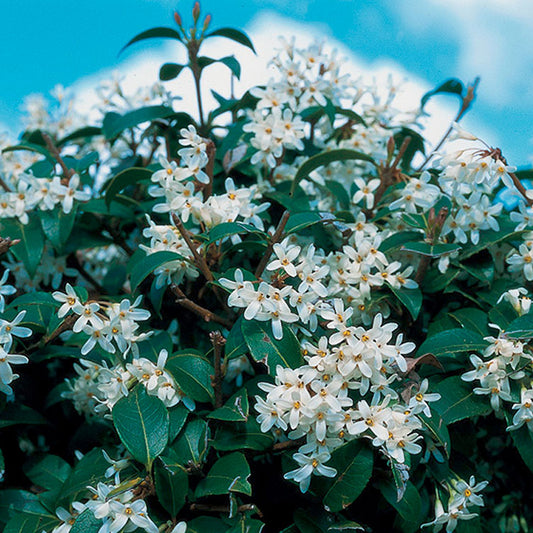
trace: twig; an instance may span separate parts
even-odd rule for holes
[[[514,185],[525,199],[529,206],[533,206],[533,199],[529,198],[527,195],[527,191],[518,178],[515,173],[510,172],[508,173],[512,180]]]
[[[9,250],[11,246],[18,244],[20,241],[20,239],[16,239],[12,240],[10,237],[4,238],[0,238],[0,255],[4,254],[5,253]]]
[[[75,172],[74,170],[69,168],[66,164],[62,158],[58,149],[53,142],[49,135],[45,133],[42,133],[42,136],[46,144],[48,150],[57,162],[61,167],[63,172],[64,178],[70,179]]]
[[[208,266],[206,261],[204,257],[199,254],[195,246],[190,237],[190,233],[185,227],[179,216],[175,213],[172,213],[172,218],[176,226],[180,232],[190,250],[193,255],[196,264],[204,276],[208,281],[213,281],[214,277]]]
[[[214,505],[208,504],[194,503],[189,506],[190,511],[208,512],[219,513],[229,513],[231,508],[227,505]],[[255,504],[242,504],[237,509],[238,512],[254,511],[260,518],[264,517],[262,513]]]
[[[220,331],[212,331],[209,336],[214,348],[214,375],[212,381],[215,399],[215,407],[219,408],[223,406],[222,382],[224,377],[224,370],[221,363],[222,355],[222,348],[225,344],[226,340],[223,336]]]
[[[183,307],[191,311],[202,318],[207,322],[213,321],[218,323],[229,329],[233,326],[232,322],[202,307],[191,300],[185,295],[178,285],[172,284],[170,287],[172,291],[177,297],[176,302]]]
[[[10,188],[4,180],[0,177],[0,186],[7,192],[12,192],[11,188]]]
[[[377,206],[388,188],[394,183],[395,179],[399,179],[400,174],[401,174],[397,167],[409,145],[412,139],[409,135],[403,141],[395,158],[392,164],[387,164],[385,167],[382,163],[380,166],[380,184],[374,196],[374,206]]]
[[[459,110],[453,122],[459,122],[464,115],[470,107],[475,97],[475,92],[480,81],[478,76],[474,81],[472,85],[468,86],[467,93],[462,102],[461,108]],[[453,123],[452,123],[439,142],[429,155],[426,158],[422,164],[418,169],[418,172],[422,170],[438,151],[453,130]]]
[[[37,348],[43,348],[47,344],[51,342],[57,338],[63,332],[71,329],[78,318],[78,315],[73,314],[64,318],[62,322],[50,335],[42,337],[41,340],[27,348],[27,352],[32,351]]]
[[[281,239],[286,225],[288,221],[290,214],[288,211],[285,211],[282,216],[277,227],[261,260],[255,272],[255,275],[258,279],[262,274],[267,265],[273,250],[274,244],[278,243]]]
[[[275,452],[282,451],[289,449],[295,448],[301,446],[303,442],[303,439],[300,439],[296,440],[290,440],[276,443],[272,446],[271,450]]]

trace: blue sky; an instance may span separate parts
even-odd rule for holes
[[[477,128],[488,136],[488,142],[500,146],[511,163],[521,166],[529,165],[533,152],[533,12],[529,0],[255,0],[203,0],[202,10],[213,14],[213,26],[230,26],[279,33],[278,29],[263,27],[273,20],[284,21],[283,28],[290,27],[291,19],[302,31],[325,35],[343,43],[360,60],[368,64],[392,64],[430,87],[449,77],[458,77],[468,82],[481,75],[478,100],[466,123],[470,129]],[[120,68],[121,62],[130,60],[147,47],[139,45],[119,58],[116,52],[136,33],[153,26],[172,25],[172,13],[174,9],[188,15],[193,2],[162,0],[25,0],[20,2],[1,0],[2,12],[0,19],[0,55],[3,81],[0,85],[0,123],[15,131],[17,127],[22,99],[29,93],[50,91],[57,82],[67,86],[105,69]],[[159,44],[147,45],[153,52],[168,50]],[[278,18],[260,18],[265,9]]]

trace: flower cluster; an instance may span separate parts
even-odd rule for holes
[[[131,363],[118,363],[110,368],[105,362],[100,364],[80,358],[81,365],[73,364],[78,377],[67,381],[69,389],[63,393],[63,397],[72,400],[77,411],[90,417],[100,413],[106,416],[110,413],[114,405],[122,398],[128,396],[130,390],[138,383],[145,387],[148,394],[159,398],[169,408],[177,405],[180,401],[191,411],[195,409],[195,402],[184,395],[177,385],[175,379],[165,368],[169,352],[163,349],[159,354],[155,363],[145,357],[133,358]]]
[[[381,314],[377,314],[370,329],[349,325],[353,310],[344,308],[341,300],[336,300],[331,308],[322,310],[321,314],[333,332],[329,337],[323,335],[316,346],[311,341],[303,344],[307,364],[295,370],[277,367],[275,384],[259,383],[260,388],[267,392],[266,400],[257,395],[256,409],[259,413],[258,421],[265,432],[275,428],[285,431],[290,430],[288,436],[292,439],[306,438],[293,458],[302,466],[284,476],[298,482],[303,493],[308,489],[312,474],[331,477],[336,474],[335,470],[324,465],[330,458],[331,452],[347,441],[358,438],[367,438],[386,455],[400,463],[404,463],[406,454],[418,454],[422,449],[418,442],[421,438],[422,423],[417,415],[421,413],[431,417],[429,402],[438,400],[440,395],[427,392],[429,382],[424,381],[410,390],[411,395],[406,404],[396,390],[401,381],[400,375],[408,369],[405,356],[416,347],[412,342],[404,342],[402,333],[392,342],[393,332],[398,326],[392,323],[384,324]],[[350,391],[355,391],[361,399],[355,405]],[[365,399],[370,393],[371,399]]]
[[[433,521],[423,525],[422,527],[434,526],[434,532],[440,531],[444,525],[447,533],[454,531],[459,520],[469,520],[478,516],[478,514],[470,511],[467,506],[473,506],[480,507],[484,505],[483,497],[479,494],[488,484],[487,480],[476,484],[475,477],[471,476],[468,482],[461,479],[454,480],[453,484],[448,487],[449,493],[448,509],[446,512],[441,501],[437,494],[435,504],[435,513],[436,517]]]
[[[489,336],[484,338],[489,344],[483,353],[483,359],[475,354],[470,355],[470,360],[475,369],[461,375],[464,381],[479,381],[481,386],[474,388],[474,393],[482,395],[490,395],[490,402],[494,411],[500,411],[502,401],[512,402],[510,379],[519,380],[525,377],[524,367],[533,360],[532,356],[521,341],[506,338],[505,334],[500,329],[498,337]],[[498,326],[491,325],[499,330]]]

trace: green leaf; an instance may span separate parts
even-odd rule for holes
[[[381,492],[389,504],[394,507],[403,520],[405,520],[411,526],[408,531],[417,531],[421,521],[421,516],[422,504],[420,496],[415,486],[408,480],[402,499],[398,500],[396,488],[393,483],[382,483],[380,486]]]
[[[533,448],[533,440],[531,432],[526,425],[516,430],[509,431],[515,446],[524,462],[533,473],[533,456],[532,452]],[[512,416],[506,414],[509,426],[512,423]]]
[[[269,433],[262,432],[258,423],[253,417],[249,417],[247,422],[243,423],[225,424],[217,429],[213,444],[214,448],[220,451],[231,451],[245,449],[260,451],[268,450],[274,443],[274,437]]]
[[[352,521],[344,521],[331,526],[328,529],[328,533],[335,533],[358,532],[362,532],[364,533],[365,529],[364,527],[357,523]]]
[[[35,485],[51,490],[55,490],[62,486],[69,476],[71,471],[70,465],[65,461],[59,457],[54,455],[47,455],[41,460],[25,472],[27,476]]]
[[[130,280],[132,291],[135,291],[144,280],[148,276],[155,270],[167,263],[174,261],[183,260],[182,256],[174,252],[168,251],[157,251],[146,256],[136,263],[134,265],[131,270],[130,276]]]
[[[46,424],[47,422],[45,418],[36,411],[19,403],[8,403],[0,413],[0,429],[13,425],[24,424],[24,425],[41,424]]]
[[[180,404],[168,409],[169,417],[169,443],[172,443],[177,436],[183,428],[187,420],[188,415],[190,411],[184,406]]]
[[[249,412],[249,404],[246,389],[242,389],[229,398],[223,407],[217,409],[208,415],[207,418],[210,418],[230,422],[245,422],[248,420]]]
[[[401,249],[402,251],[411,252],[418,254],[435,258],[448,254],[461,249],[461,245],[454,243],[437,244],[433,245],[425,242],[408,242],[403,245]]]
[[[513,339],[528,339],[533,338],[533,311],[514,319],[507,327],[505,331],[506,337]]]
[[[85,509],[76,519],[69,533],[97,533],[102,526],[102,520],[95,518],[94,513],[91,509]]]
[[[43,232],[57,251],[61,251],[64,245],[70,237],[76,217],[77,206],[75,204],[69,213],[65,214],[62,208],[56,208],[50,211],[39,211],[39,216]]]
[[[295,233],[307,227],[311,226],[315,224],[321,223],[325,220],[320,213],[315,211],[311,211],[307,212],[306,211],[291,214],[287,222],[285,229],[285,234]]]
[[[199,516],[187,522],[187,533],[205,533],[226,532],[227,526],[221,519],[209,516]]]
[[[91,137],[102,135],[102,128],[95,126],[86,126],[76,130],[56,142],[56,146],[60,147],[72,141],[80,139],[84,141]]]
[[[141,108],[131,111],[123,115],[115,112],[110,112],[106,114],[103,121],[102,130],[107,140],[113,139],[120,135],[124,130],[133,128],[145,122],[151,122],[157,119],[161,119],[168,118],[176,114],[172,107],[161,105],[154,105]]]
[[[440,416],[437,412],[432,412],[432,416],[428,417],[422,413],[417,414],[426,428],[431,435],[433,439],[439,446],[443,448],[445,456],[448,457],[451,451],[451,445],[450,436],[446,425]]]
[[[323,499],[324,507],[330,512],[337,512],[343,510],[356,500],[367,484],[371,477],[373,465],[373,452],[359,440],[354,440],[345,444],[333,452],[331,458],[327,464],[337,470],[337,475],[329,487]]]
[[[255,53],[256,52],[252,43],[248,36],[243,32],[239,30],[232,28],[226,27],[213,31],[208,34],[203,38],[208,38],[218,36],[227,38],[243,45],[249,48]]]
[[[154,468],[156,494],[161,504],[174,519],[185,503],[189,485],[187,471],[171,457],[165,456],[160,456],[155,464],[155,470]]]
[[[207,423],[199,418],[190,420],[174,442],[171,447],[176,456],[176,460],[179,464],[187,466],[189,465],[200,466],[203,461],[204,456],[207,450],[209,433]]]
[[[32,514],[22,513],[24,514],[17,515],[10,519],[4,528],[3,533],[39,533],[43,531],[51,530],[55,526],[60,524],[59,520],[55,517],[51,515],[43,516],[36,516]]]
[[[329,151],[317,154],[311,157],[302,164],[298,169],[292,183],[291,194],[293,194],[296,187],[302,179],[306,178],[313,170],[337,161],[355,160],[366,161],[376,166],[376,163],[373,158],[366,154],[354,150],[346,149],[334,149]]]
[[[163,81],[168,81],[177,78],[181,72],[187,65],[183,65],[174,63],[166,63],[161,66],[159,73],[159,79]]]
[[[487,347],[487,343],[479,333],[463,328],[452,328],[438,333],[426,339],[419,347],[417,351],[417,357],[426,353],[431,353],[438,358],[442,356],[454,356],[463,352],[482,351]]]
[[[127,187],[143,181],[150,181],[153,173],[152,171],[146,168],[138,167],[131,167],[120,172],[111,178],[106,184],[105,197],[106,206],[109,206],[111,202],[116,196],[120,192]]]
[[[145,40],[155,38],[169,38],[177,40],[182,42],[182,37],[177,31],[171,28],[165,27],[156,27],[144,31],[138,34],[134,37],[120,50],[119,55],[127,48],[133,44]]]
[[[440,85],[436,88],[424,94],[421,100],[421,107],[423,108],[429,99],[436,94],[445,93],[458,95],[462,100],[466,90],[462,82],[456,78],[452,78],[447,80]]]
[[[2,219],[1,223],[3,230],[2,237],[9,237],[12,239],[20,239],[21,242],[11,247],[10,250],[18,260],[23,262],[28,274],[33,277],[41,260],[44,248],[44,237],[37,213],[32,213],[27,224],[23,224],[15,219]]]
[[[24,142],[26,143],[21,143],[17,145],[7,147],[2,149],[1,153],[4,153],[16,151],[29,151],[38,153],[45,156],[47,160],[49,160],[52,164],[56,164],[49,152],[45,147],[38,144],[34,144],[29,142]]]
[[[411,242],[415,239],[419,239],[423,237],[423,233],[414,231],[401,231],[393,234],[389,237],[383,241],[379,247],[379,250],[385,253],[395,249],[399,248],[407,242]]]
[[[207,238],[207,245],[231,236],[243,233],[249,233],[258,234],[266,238],[266,233],[252,225],[239,222],[224,222],[216,225],[210,229]]]
[[[206,477],[199,482],[195,492],[195,497],[199,498],[212,495],[222,495],[235,492],[251,496],[252,489],[248,479],[250,475],[250,468],[243,453],[236,452],[231,454],[221,457],[213,466]]]
[[[197,354],[185,351],[181,351],[175,353],[168,358],[165,369],[173,376],[181,390],[189,397],[196,401],[203,402],[213,402],[214,398],[214,393],[211,381],[211,378],[214,374],[214,368],[208,360]]]
[[[241,67],[239,62],[233,55],[231,56],[222,57],[216,61],[222,63],[228,67],[238,80],[239,78],[240,80],[241,72]]]
[[[74,466],[69,476],[65,482],[61,490],[61,499],[60,504],[67,506],[73,501],[77,500],[88,492],[87,486],[96,486],[98,482],[105,480],[105,473],[109,465],[104,456],[101,448],[95,448],[83,456],[81,460]]]
[[[405,307],[409,312],[414,320],[416,320],[420,312],[422,306],[423,298],[422,291],[418,288],[409,289],[401,288],[399,289],[391,286],[390,289],[398,299]]]
[[[477,308],[470,307],[451,312],[448,314],[459,323],[462,327],[474,332],[475,332],[484,337],[490,334],[487,323],[488,319],[487,313]]]
[[[249,321],[246,320],[242,322],[242,329],[243,335],[252,356],[256,361],[264,363],[267,367],[270,374],[275,376],[276,372],[276,366],[280,365],[286,368],[297,368],[304,363],[301,351],[300,343],[290,328],[285,323],[283,326],[283,338],[279,340],[274,338],[269,322]]]
[[[116,403],[112,411],[113,422],[122,442],[134,458],[145,465],[149,469],[154,459],[162,453],[168,443],[169,429],[169,418],[167,410],[161,400],[157,397],[148,395],[144,386],[138,384],[127,396]]]
[[[479,395],[474,394],[472,384],[462,381],[460,376],[452,376],[445,379],[432,387],[432,391],[440,394],[441,398],[432,404],[432,408],[436,410],[440,415],[444,423],[448,425],[458,421],[476,416],[485,416],[493,411],[487,399]]]
[[[14,516],[16,512],[20,512],[25,508],[32,504],[39,504],[38,500],[38,496],[27,491],[16,489],[0,490],[0,526],[5,525],[10,518]]]

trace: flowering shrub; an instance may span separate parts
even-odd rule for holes
[[[57,90],[54,109],[35,97],[27,103],[27,128],[18,142],[4,140],[0,198],[2,274],[0,282],[0,526],[4,532],[111,533],[134,531],[185,533],[235,532],[446,531],[527,531],[533,517],[527,505],[533,460],[532,314],[530,292],[533,275],[533,190],[526,190],[531,171],[515,171],[500,152],[457,125],[474,100],[476,88],[451,79],[424,96],[418,109],[401,109],[396,102],[399,85],[378,86],[343,73],[341,57],[322,43],[304,49],[286,40],[272,59],[272,78],[237,98],[214,93],[219,106],[204,110],[200,89],[203,71],[218,61],[239,79],[241,67],[233,55],[216,59],[199,55],[204,41],[218,36],[254,50],[246,34],[228,27],[212,31],[195,4],[190,30],[176,13],[174,28],[155,28],[137,35],[128,45],[150,38],[171,38],[187,48],[189,64],[164,64],[156,85],[129,95],[118,79],[100,85],[95,96],[98,120],[76,112],[76,100]],[[461,102],[456,120],[433,152],[422,136],[427,99],[448,92]],[[174,108],[176,97],[163,84],[186,69],[191,71],[198,90],[197,119]]]

